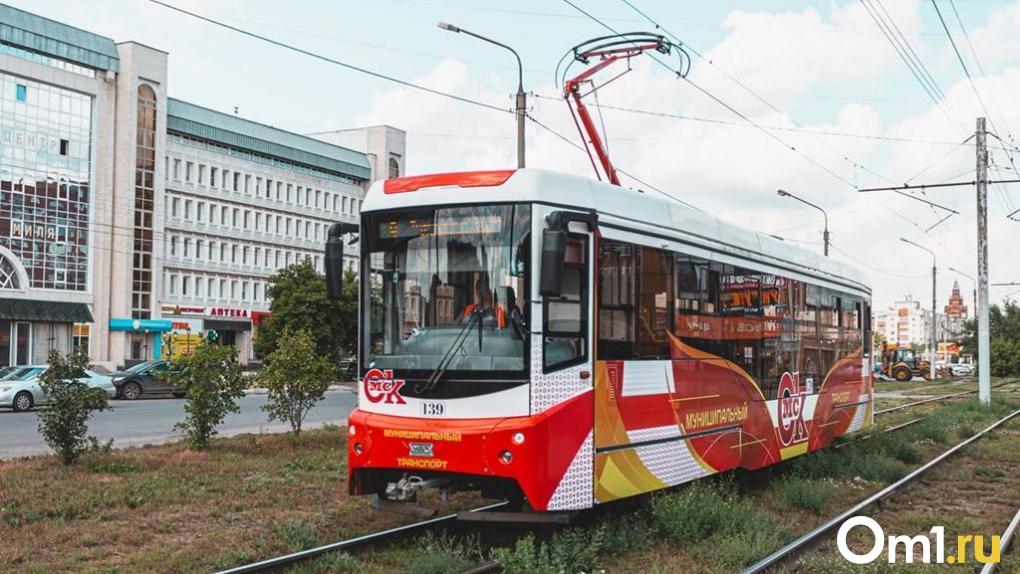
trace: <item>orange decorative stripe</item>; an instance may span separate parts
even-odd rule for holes
[[[454,186],[463,188],[470,187],[499,186],[506,182],[517,170],[493,170],[489,171],[457,172],[424,175],[390,179],[384,181],[384,193],[389,194],[417,191],[422,188],[430,187]]]

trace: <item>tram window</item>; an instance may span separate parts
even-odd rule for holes
[[[543,329],[544,339],[543,362],[546,372],[583,362],[587,357],[587,334],[588,328],[587,313],[588,301],[587,278],[587,256],[588,240],[586,236],[572,235],[568,239],[562,279],[562,288],[560,297],[546,297],[543,314],[544,322]]]
[[[668,359],[670,355],[668,334],[672,328],[672,315],[669,303],[673,296],[673,288],[672,253],[649,247],[640,247],[640,261],[637,338],[634,355],[635,359]]]
[[[599,345],[599,358],[610,360],[626,360],[633,359],[635,335],[634,313],[636,304],[636,254],[637,246],[610,240],[602,241],[599,258],[600,288],[598,333]]]

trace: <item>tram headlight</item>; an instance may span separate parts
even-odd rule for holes
[[[354,452],[359,455],[362,454],[363,450],[363,446],[360,442],[356,442],[354,445]]]
[[[522,432],[517,432],[512,435],[511,441],[512,439],[513,444],[518,445],[522,445],[525,441],[525,434]]]
[[[509,464],[512,460],[512,453],[508,450],[504,450],[500,456],[500,460],[505,464]]]
[[[349,427],[349,435],[351,436],[355,436],[357,432],[356,426],[352,424]]]

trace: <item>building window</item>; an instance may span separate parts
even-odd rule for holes
[[[177,237],[173,236],[170,239],[170,255],[172,256],[176,256],[177,250]]]
[[[198,171],[198,182],[201,186],[205,184],[205,174],[206,166],[202,164],[199,164]]]
[[[132,318],[147,319],[151,317],[150,307],[152,286],[151,254],[153,250],[154,178],[156,159],[156,111],[157,101],[155,92],[149,85],[143,84],[137,89],[136,140],[136,166],[134,202],[133,257],[132,282]]]
[[[216,167],[210,167],[210,178],[209,183],[210,187],[216,187],[217,175],[218,171]]]
[[[197,203],[196,222],[202,222],[205,218],[205,203],[201,201]]]
[[[190,162],[186,162],[185,171],[185,181],[192,182],[193,162],[188,161]]]
[[[202,298],[204,295],[204,286],[205,288],[204,278],[200,277],[196,277],[195,282],[195,298]]]
[[[184,219],[191,219],[192,204],[192,200],[184,200]]]
[[[396,158],[390,156],[388,163],[388,178],[396,178],[400,177],[400,172],[399,163]]]
[[[180,180],[180,175],[181,159],[173,159],[173,167],[172,176],[174,180]]]
[[[16,89],[16,95],[17,101],[23,102],[27,102],[27,87],[21,84],[17,84]]]
[[[72,325],[72,348],[88,353],[90,348],[90,324],[84,323],[76,323]]]
[[[233,184],[232,189],[234,192],[238,192],[240,187],[240,174],[234,171],[233,176]]]
[[[175,295],[177,291],[177,275],[170,275],[169,280],[169,291],[170,295]]]
[[[179,207],[180,199],[175,197],[171,202],[171,217],[177,217],[179,213]]]
[[[222,278],[219,282],[219,291],[218,295],[221,300],[225,299],[226,293],[226,280]]]
[[[59,152],[61,156],[67,156],[69,153],[69,140],[65,139],[61,139],[59,146]]]
[[[188,296],[190,289],[190,282],[191,278],[188,276],[184,276],[182,279],[182,283],[181,296]]]

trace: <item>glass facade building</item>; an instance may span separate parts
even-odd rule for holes
[[[93,102],[90,96],[0,72],[0,244],[10,250],[20,261],[27,273],[30,288],[85,292],[89,285],[89,267]]]

